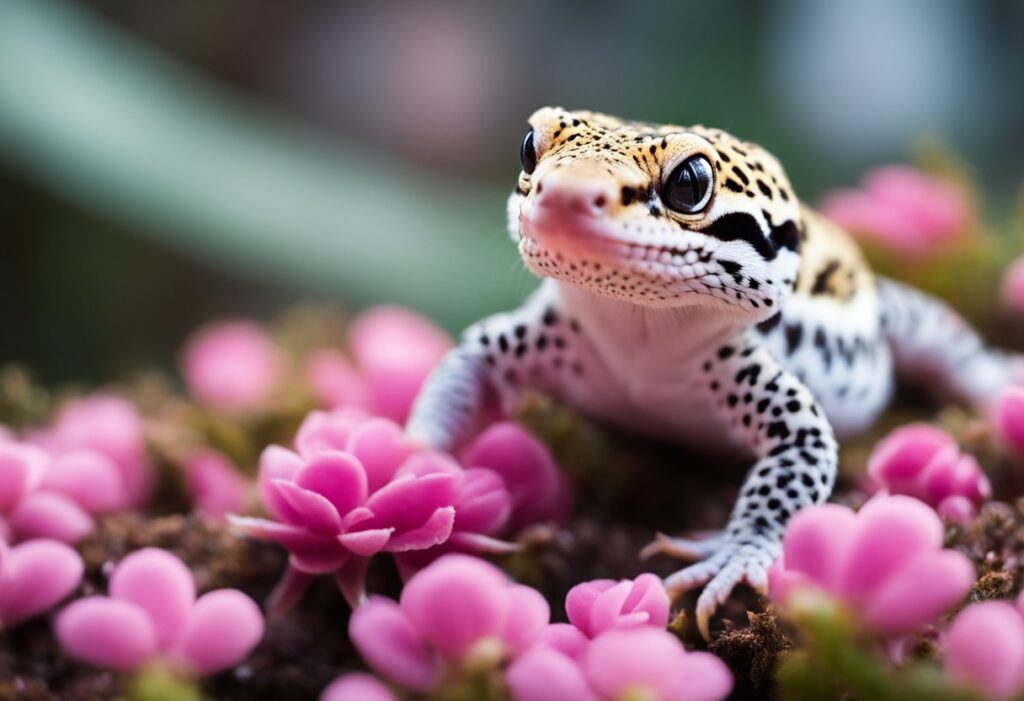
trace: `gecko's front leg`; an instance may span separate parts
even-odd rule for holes
[[[708,639],[710,618],[718,607],[728,598],[735,586],[743,582],[766,594],[769,568],[781,553],[781,542],[787,522],[801,508],[825,501],[832,491],[837,471],[837,447],[831,426],[813,396],[800,380],[782,368],[754,333],[747,333],[732,343],[718,347],[701,365],[713,402],[759,457],[746,477],[727,526],[715,550],[706,559],[676,572],[665,581],[671,595],[705,585],[697,603],[697,624],[703,636]]]

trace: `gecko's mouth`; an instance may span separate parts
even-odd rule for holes
[[[612,222],[606,218],[582,214],[529,209],[524,207],[520,214],[519,225],[523,253],[532,258],[543,254],[558,261],[584,266],[593,264],[627,268],[634,272],[676,278],[697,277],[704,273],[703,266],[711,262],[713,253],[701,246],[647,244],[625,240],[618,235]]]

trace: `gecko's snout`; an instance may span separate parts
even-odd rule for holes
[[[546,174],[536,182],[533,197],[533,205],[546,214],[579,215],[598,217],[608,214],[613,204],[615,193],[612,183],[598,178],[581,179],[577,177],[564,177],[561,170],[555,170]]]

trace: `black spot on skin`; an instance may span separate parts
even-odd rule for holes
[[[731,161],[730,157],[729,157],[727,152],[722,151],[718,151],[719,155],[722,161],[728,163]]]
[[[546,335],[542,333],[538,337],[536,341],[536,346],[537,350],[542,351],[547,347],[548,343],[548,339]]]
[[[742,182],[744,186],[749,185],[750,181],[747,175],[737,166],[733,166],[732,170],[736,175]]]
[[[786,408],[790,413],[795,413],[799,412],[802,406],[800,402],[796,400],[791,400],[786,403]]]
[[[781,312],[777,312],[777,313],[765,320],[757,324],[757,328],[760,333],[764,335],[767,335],[777,327],[781,321]]]
[[[519,324],[514,328],[514,332],[516,339],[522,339],[526,335],[527,329],[525,325]]]
[[[841,263],[837,260],[830,260],[816,275],[810,294],[816,295],[828,293],[829,288],[829,281],[832,275],[838,271]]]
[[[636,192],[634,188],[626,186],[623,186],[621,190],[621,202],[623,206],[628,206],[635,200],[636,196]]]
[[[718,218],[701,232],[724,241],[733,241],[740,240],[749,243],[764,260],[773,260],[777,254],[777,246],[773,246],[764,233],[761,227],[753,216],[744,212],[731,212]]]
[[[730,407],[735,407],[739,400],[738,396],[734,394],[729,394],[727,397],[727,402]]]
[[[797,324],[795,325],[786,325],[784,331],[786,342],[786,349],[787,355],[792,355],[794,351],[798,348],[801,342],[803,333],[803,329],[802,325]]]
[[[490,344],[490,339],[488,335],[484,334],[483,334],[479,337],[479,341],[481,345],[485,346],[489,346]]]
[[[742,269],[742,265],[734,261],[725,259],[719,259],[718,262],[723,269],[730,275],[735,275]]]
[[[779,437],[784,440],[790,436],[790,430],[784,421],[774,421],[768,425],[767,436],[770,438]]]
[[[724,360],[732,356],[735,351],[734,347],[728,346],[724,346],[718,349],[717,354],[718,358]]]
[[[789,195],[785,189],[780,189],[779,192],[780,196],[783,200],[788,202],[790,199]]]
[[[498,343],[500,351],[503,353],[507,352],[509,349],[509,344],[508,340],[504,334],[500,334],[498,337]]]
[[[800,247],[800,232],[795,223],[791,220],[787,220],[778,226],[771,227],[770,238],[776,249],[785,248],[794,252],[798,252]]]
[[[762,194],[772,200],[772,194],[771,190],[763,180],[757,179],[756,183],[758,187]]]
[[[756,406],[758,413],[763,413],[768,407],[770,403],[770,398],[763,398],[759,400]]]
[[[550,307],[545,310],[542,320],[543,324],[550,326],[555,324],[558,320],[557,314],[553,308]]]
[[[736,193],[740,193],[744,191],[744,187],[739,183],[732,178],[728,178],[725,182],[725,186],[729,189]]]

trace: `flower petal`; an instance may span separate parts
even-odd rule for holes
[[[550,608],[545,598],[535,589],[521,585],[511,585],[508,589],[508,612],[501,636],[513,656],[524,652],[536,643],[549,623],[550,617]]]
[[[341,518],[332,503],[323,496],[313,491],[300,487],[296,483],[280,479],[273,482],[273,486],[281,497],[302,520],[303,524],[311,530],[322,535],[337,535],[341,529]]]
[[[554,649],[541,647],[527,652],[512,663],[506,674],[506,679],[513,701],[552,701],[556,700],[577,701],[600,701],[590,688],[580,668],[572,659]]]
[[[353,612],[349,623],[349,634],[352,641],[368,665],[380,674],[413,691],[427,692],[434,686],[440,670],[437,662],[411,622],[405,616],[397,603],[382,597],[371,597],[368,601]]]
[[[839,593],[849,601],[857,603],[866,601],[878,587],[910,558],[922,552],[939,550],[942,543],[942,524],[935,512],[921,501],[905,496],[895,495],[870,500],[858,513],[852,536],[839,579]]]
[[[979,689],[991,698],[1006,699],[1020,692],[1024,667],[1024,623],[1016,610],[1008,602],[988,601],[970,605],[961,612],[953,622],[945,639],[945,669],[950,678],[965,685]]]
[[[36,491],[24,497],[10,517],[9,524],[16,535],[23,540],[35,538],[51,538],[70,544],[76,544],[94,528],[94,522],[90,515],[72,501],[62,495],[50,492]]]
[[[395,422],[382,418],[374,418],[364,422],[354,428],[348,438],[345,450],[355,456],[364,467],[367,475],[368,491],[372,493],[390,481],[399,467],[412,452],[412,448],[405,439],[402,429]]]
[[[455,518],[455,508],[450,506],[437,509],[420,527],[394,534],[383,549],[390,552],[401,552],[411,550],[422,550],[445,542],[451,534]]]
[[[591,612],[595,602],[602,593],[616,586],[616,582],[609,579],[601,579],[578,584],[571,588],[567,595],[565,604],[566,612],[571,623],[588,637],[592,635],[590,623]]]
[[[233,516],[229,516],[229,523],[254,538],[274,541],[287,548],[295,559],[295,563],[302,571],[312,574],[331,572],[343,563],[348,556],[348,550],[338,542],[337,537],[327,537],[316,534],[306,529],[263,519]]]
[[[469,532],[487,535],[497,535],[505,530],[512,512],[512,498],[505,485],[504,479],[497,473],[485,468],[470,468],[464,472],[459,491],[455,529],[461,532]]]
[[[374,518],[360,524],[360,528],[393,527],[398,534],[411,529],[419,528],[442,507],[452,507],[457,499],[458,475],[441,473],[414,477],[405,477],[399,478],[386,485],[368,498],[365,506],[374,513]]]
[[[682,699],[686,682],[684,669],[687,655],[680,641],[665,630],[648,627],[638,627],[623,629],[615,628],[605,632],[592,641],[588,649],[583,665],[586,677],[595,691],[602,697],[612,699],[620,698],[627,689],[645,690],[651,698],[676,700]]]
[[[390,691],[387,686],[371,675],[363,673],[349,673],[336,679],[322,692],[319,701],[398,701],[397,697]]]
[[[241,592],[233,589],[221,589],[204,594],[196,601],[176,647],[177,656],[192,670],[204,675],[230,668],[241,662],[263,637],[264,621],[259,609],[252,599]]]
[[[298,453],[308,459],[321,452],[328,451],[344,451],[348,438],[354,428],[369,418],[368,414],[360,408],[348,407],[328,412],[314,411],[308,414],[298,429],[294,442]]]
[[[783,543],[785,567],[787,571],[799,572],[815,581],[821,586],[830,590],[837,585],[838,575],[853,537],[856,515],[850,508],[834,504],[824,504],[799,511],[791,520],[785,534]]]
[[[80,583],[84,567],[83,561],[76,551],[64,543],[45,539],[35,539],[10,548],[6,554],[5,561],[0,563],[0,575],[3,587],[0,591],[0,624],[11,626],[48,610],[73,591]]]
[[[341,452],[329,451],[319,453],[308,460],[306,464],[295,476],[295,482],[298,486],[324,496],[335,508],[339,516],[343,516],[353,509],[363,504],[367,494],[367,475],[363,466],[355,457]]]
[[[98,596],[78,600],[71,603],[58,615],[55,625],[56,635],[62,647],[68,655],[86,663],[123,672],[130,672],[138,669],[157,653],[156,633],[150,619],[142,609],[130,602]]]
[[[342,534],[338,538],[340,543],[355,554],[363,556],[372,556],[381,550],[388,542],[394,529],[380,528]]]
[[[127,507],[129,503],[121,472],[116,463],[106,455],[93,450],[74,450],[54,458],[46,472],[43,482],[45,488],[62,493],[89,512],[95,514]]]
[[[428,642],[449,659],[458,660],[476,643],[485,638],[501,636],[509,612],[508,579],[499,569],[479,559],[463,555],[449,554],[439,559],[408,581],[402,592],[400,602],[402,612]]]
[[[154,548],[147,548],[128,554],[114,569],[108,587],[111,598],[130,602],[136,605],[149,616],[152,622],[157,644],[162,649],[170,645],[184,626],[195,601],[196,591],[192,573],[181,559],[165,550]]]
[[[884,633],[912,632],[946,611],[965,597],[975,579],[974,567],[964,554],[950,550],[925,552],[909,560],[883,584],[871,598],[863,614],[868,625],[877,631]]]
[[[272,445],[265,449],[261,455],[259,463],[258,487],[262,502],[270,515],[277,520],[301,525],[302,519],[287,503],[273,485],[275,480],[285,480],[292,481],[295,475],[303,465],[303,460],[299,455],[283,447]]]
[[[4,440],[0,442],[0,514],[9,513],[24,495],[36,487],[44,475],[49,459],[45,452],[34,446]]]

